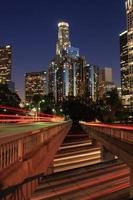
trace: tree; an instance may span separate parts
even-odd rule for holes
[[[40,102],[42,99],[42,95],[38,94],[35,94],[32,99],[32,102],[36,109],[36,113],[38,116],[38,112],[40,107]]]
[[[14,92],[10,91],[7,85],[8,84],[0,84],[0,105],[4,105],[6,106],[19,108],[19,105],[21,101],[20,97]]]
[[[63,111],[65,115],[69,115],[71,119],[75,122],[82,121],[80,120],[85,121],[91,121],[95,120],[96,116],[95,117],[95,113],[96,115],[94,107],[90,104],[90,105],[82,101],[84,100],[80,97],[75,97],[77,98],[70,96],[72,97],[68,97],[68,100],[65,100],[63,104]]]
[[[117,120],[118,114],[121,110],[121,114],[124,110],[124,107],[123,106],[120,98],[118,94],[117,89],[114,89],[104,94],[103,98],[97,101],[97,116],[100,121],[107,122],[115,122],[113,121]]]
[[[52,109],[56,108],[55,107],[55,101],[54,97],[52,93],[51,93],[47,95],[44,95],[41,100],[40,105],[41,111],[42,113],[53,114]]]

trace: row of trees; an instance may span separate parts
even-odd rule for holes
[[[94,103],[87,94],[84,96],[80,97],[76,97],[70,96],[60,104],[55,102],[53,95],[51,94],[43,96],[39,95],[34,95],[31,104],[27,106],[27,108],[31,108],[36,107],[37,112],[41,111],[41,112],[50,114],[54,114],[68,116],[74,121],[91,121],[98,120],[104,122],[113,122],[118,121],[123,122],[128,120],[128,116],[132,114],[128,112],[128,110],[123,107],[121,100],[116,89],[106,93],[103,97],[103,98],[99,99],[95,102]],[[9,90],[7,85],[1,84],[0,85],[0,105],[4,105],[14,107],[19,107],[21,100],[17,94],[12,92]],[[1,108],[0,113],[4,112]]]
[[[119,122],[125,122],[127,121],[130,114],[127,109],[124,108],[122,104],[121,100],[116,89],[113,90],[104,94],[103,98],[99,99],[95,102],[92,101],[89,97],[85,96],[78,98],[68,98],[68,100],[64,102],[63,107],[64,113],[67,114],[75,121],[83,120],[84,121],[93,121],[97,120],[103,122],[110,122],[110,123],[118,121]]]
[[[104,94],[103,98],[99,99],[95,102],[93,102],[91,98],[90,100],[89,94],[81,97],[76,97],[70,96],[60,104],[56,104],[54,100],[54,97],[50,94],[47,96],[42,97],[36,94],[33,98],[33,103],[37,108],[39,103],[40,104],[41,112],[49,113],[50,114],[55,113],[59,115],[60,114],[65,114],[63,115],[68,116],[74,121],[93,121],[98,120],[102,122],[114,122],[116,121],[123,122],[127,121],[130,114],[127,109],[124,108],[122,104],[121,100],[116,89],[113,90]],[[40,103],[38,102],[43,102],[44,103]]]

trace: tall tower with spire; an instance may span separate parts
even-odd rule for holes
[[[71,47],[71,43],[69,39],[69,24],[65,22],[59,22],[58,25],[58,40],[56,46],[56,55],[59,55],[61,58],[62,54],[63,49],[65,49],[69,47]]]

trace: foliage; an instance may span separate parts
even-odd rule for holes
[[[120,118],[126,120],[126,119],[128,116],[128,112],[123,106],[120,98],[118,94],[117,89],[114,89],[104,94],[103,98],[97,101],[97,119],[103,122],[113,122],[117,120],[120,120]]]
[[[71,119],[75,122],[83,120],[84,121],[91,121],[95,119],[95,112],[94,108],[89,105],[91,104],[87,104],[84,98],[78,97],[74,98],[76,97],[70,96],[72,97],[68,97],[68,99],[64,101],[63,106],[63,111],[65,115],[69,115]]]
[[[35,105],[39,105],[41,109],[41,112],[51,114],[63,115],[68,116],[75,122],[81,121],[95,121],[96,119],[102,122],[113,122],[118,121],[122,122],[127,120],[129,116],[129,114],[127,110],[123,107],[121,100],[116,89],[113,90],[108,92],[104,94],[103,98],[99,99],[95,102],[92,101],[89,94],[86,94],[81,97],[80,96],[76,97],[72,96],[68,96],[62,103],[58,104],[55,103],[54,95],[50,94],[43,96],[34,96],[33,101]]]
[[[8,88],[9,87],[5,84],[0,84],[0,104],[3,105],[14,107],[19,107],[20,102],[21,100],[19,96],[17,96],[19,95],[15,93],[10,91]]]
[[[21,101],[20,97],[14,92],[10,91],[7,85],[8,84],[0,84],[0,105],[4,105],[6,106],[19,108],[19,105]],[[2,109],[0,112],[3,113]],[[8,110],[7,113],[9,113]]]
[[[35,107],[38,107],[38,105],[42,98],[42,95],[38,94],[37,94],[33,96],[32,101],[32,102]]]

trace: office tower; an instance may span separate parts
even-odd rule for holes
[[[102,98],[105,93],[112,90],[112,89],[116,88],[116,87],[112,80],[112,68],[104,67],[106,68],[99,68],[99,98]]]
[[[58,25],[58,40],[56,46],[56,55],[62,56],[62,52],[64,48],[65,49],[71,46],[71,44],[69,40],[69,24],[65,22],[59,22]]]
[[[0,82],[2,83],[6,83],[10,81],[11,81],[11,76],[12,60],[12,50],[10,45],[6,45],[1,47],[0,48]]]
[[[130,97],[129,93],[130,87],[130,76],[128,64],[128,50],[127,35],[127,31],[122,32],[119,36],[120,44],[120,61],[121,77],[121,88],[122,102],[124,106],[125,107],[129,108],[130,104]]]
[[[98,99],[99,91],[99,67],[98,67],[94,65],[86,64],[88,65],[84,66],[84,92],[85,96],[91,97],[90,98],[94,101],[96,101]]]
[[[108,82],[106,81],[111,82],[112,82],[112,68],[110,68],[104,67],[106,68],[100,68],[99,73],[99,81],[102,82]]]
[[[57,68],[56,59],[53,59],[50,63],[48,67],[48,93],[52,95],[54,98],[56,102],[57,100],[57,92],[55,91],[57,91],[56,76],[57,72],[56,74]]]
[[[65,22],[60,22],[58,25],[58,40],[56,46],[56,55],[54,59],[50,62],[48,69],[48,88],[49,94],[53,94],[54,97],[56,102],[60,103],[69,96],[75,96],[73,97],[82,96],[84,92],[83,85],[83,67],[85,64],[85,58],[81,57],[80,57],[78,48],[72,47],[69,38],[69,24]]]
[[[127,35],[128,51],[128,74],[129,88],[128,86],[129,91],[128,96],[129,94],[129,110],[132,111],[133,111],[133,0],[126,0],[125,5],[126,5],[126,9],[127,23]]]
[[[25,101],[27,102],[31,102],[33,97],[33,96],[37,94],[42,95],[42,96],[47,94],[47,75],[46,71],[41,71],[39,72],[34,72],[26,73],[25,76]]]
[[[99,66],[87,64],[88,65],[84,66],[84,92],[85,96],[89,96],[93,101],[95,101],[100,98],[102,98],[105,93],[112,90],[112,89],[116,88],[115,84],[112,81],[112,69],[107,67],[103,68],[99,67]]]
[[[78,96],[82,96],[84,92],[83,85],[83,67],[85,64],[85,59],[81,57],[74,58],[74,59],[68,55],[66,56],[65,54],[65,56],[57,60],[58,59],[54,59],[49,65],[48,71],[49,83],[48,82],[49,93],[51,93],[54,95],[55,99],[57,102],[61,102],[69,96],[73,96],[77,97]]]

